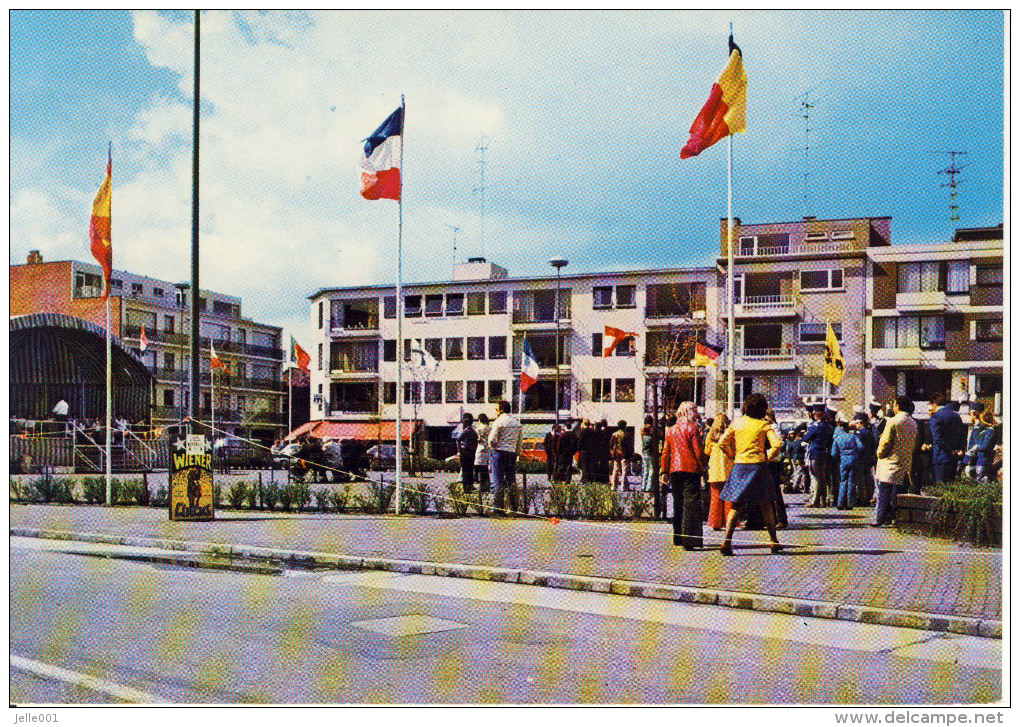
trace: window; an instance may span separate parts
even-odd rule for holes
[[[425,295],[425,317],[439,317],[443,315],[443,294],[440,294]]]
[[[163,407],[175,407],[175,394],[174,390],[170,389],[166,389],[163,393]]]
[[[463,382],[459,381],[447,381],[445,384],[445,399],[446,403],[463,403]]]
[[[992,397],[996,394],[1003,394],[1003,383],[1002,376],[992,375],[978,375],[976,378],[976,395],[984,397]]]
[[[175,326],[175,320],[174,316],[170,315],[164,315],[163,322],[164,320],[164,325],[163,330],[170,333],[174,332]]]
[[[411,382],[404,382],[403,387],[404,390],[403,399],[404,404],[416,404],[421,402],[421,382],[415,381]]]
[[[1003,270],[1001,266],[978,266],[976,272],[976,284],[982,286],[1001,286],[1003,283]]]
[[[632,308],[636,307],[635,285],[621,285],[616,287],[616,304],[617,308]]]
[[[809,271],[805,270],[800,272],[800,284],[801,290],[837,290],[843,288],[843,273],[842,269]]]
[[[489,315],[500,314],[505,314],[507,311],[507,291],[491,291],[489,294]]]
[[[919,329],[919,319],[915,317],[905,317],[897,320],[897,346],[900,348],[911,348],[920,346]]]
[[[635,378],[620,378],[616,380],[616,402],[635,402]]]
[[[807,376],[803,375],[798,377],[798,395],[802,397],[816,397],[823,396],[823,384],[824,380],[822,376]]]
[[[111,278],[111,287],[116,290],[121,290],[123,287],[123,281],[116,278]]]
[[[132,283],[131,288],[131,296],[136,298],[141,296],[143,293],[143,285],[140,283]]]
[[[591,398],[592,402],[610,402],[612,399],[612,379],[592,379],[592,393]]]
[[[416,318],[422,316],[421,299],[421,295],[410,295],[405,296],[404,311],[404,316],[408,318]]]
[[[468,360],[481,360],[485,358],[485,337],[469,337],[467,340],[467,356]]]
[[[320,301],[318,305],[318,328],[321,329],[323,328],[324,320],[324,302]]]
[[[920,346],[923,350],[933,350],[944,349],[945,345],[945,322],[943,316],[928,316],[920,318],[919,338]]]
[[[383,341],[383,362],[396,362],[396,339],[387,339]]]
[[[170,371],[173,371],[175,367],[175,354],[168,351],[164,353],[164,368]]]
[[[467,403],[483,403],[485,398],[485,381],[468,381],[467,384],[467,396],[466,394]]]
[[[392,405],[396,403],[396,382],[383,382],[383,403]]]
[[[454,338],[446,338],[446,360],[462,360],[464,357],[463,342],[463,338],[458,337]]]
[[[489,359],[500,360],[506,359],[507,353],[507,339],[503,336],[493,336],[488,338],[489,354]]]
[[[153,288],[153,294],[156,298],[160,298],[160,299],[164,298],[164,289],[159,287]]]
[[[464,315],[464,294],[460,293],[448,294],[446,297],[446,316],[460,316]]]
[[[615,356],[626,356],[633,357],[635,354],[635,346],[633,337],[629,337],[620,341],[615,350]]]
[[[423,344],[425,351],[437,361],[443,360],[443,339],[439,338],[428,338],[424,340]]]
[[[612,308],[613,302],[613,290],[612,286],[601,286],[593,288],[593,307],[596,309],[605,309]]]
[[[319,343],[317,350],[317,369],[322,371],[323,363],[323,343]]]
[[[467,315],[485,315],[485,309],[486,293],[467,293]]]
[[[491,403],[495,403],[503,400],[506,382],[502,380],[490,380],[488,383],[488,401]]]
[[[932,262],[902,263],[898,264],[898,293],[936,292],[941,290],[940,282],[941,276],[941,265],[937,260]]]
[[[975,320],[975,333],[974,337],[976,341],[987,342],[1001,342],[1003,339],[1003,320],[999,318]]]
[[[968,261],[950,261],[947,266],[947,278],[946,293],[951,294],[969,293],[970,285],[970,266]]]
[[[383,299],[383,314],[385,319],[396,319],[396,296],[385,296]]]
[[[802,322],[799,329],[800,333],[799,342],[803,344],[825,344],[827,336],[827,329],[829,324],[816,322],[812,323]],[[841,328],[841,322],[833,322],[832,327],[837,340],[842,341]]]
[[[592,333],[592,342],[591,355],[595,357],[602,357],[604,353],[603,344],[603,333]]]
[[[408,363],[411,359],[411,340],[407,339],[404,339],[403,352],[403,360]]]
[[[435,404],[442,403],[442,382],[432,381],[426,381],[424,384],[424,404]]]

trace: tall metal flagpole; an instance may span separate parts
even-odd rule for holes
[[[727,137],[727,243],[728,303],[728,327],[729,371],[727,387],[727,415],[732,417],[734,412],[735,396],[735,363],[736,359],[735,344],[734,282],[733,218],[732,213],[732,134]]]
[[[215,440],[215,368],[210,365],[210,390],[211,396],[210,419],[210,434]]]
[[[401,129],[400,168],[400,192],[398,202],[398,245],[396,299],[398,355],[396,401],[397,405],[396,422],[395,477],[395,514],[400,514],[402,489],[402,443],[403,357],[402,353],[403,345],[402,325],[404,314],[404,301],[402,293],[402,210],[404,171],[404,148],[406,136],[406,113],[405,100],[402,93],[401,102]]]
[[[193,135],[192,195],[192,219],[190,304],[190,383],[189,387],[190,407],[190,418],[194,421],[200,420],[200,333],[199,308],[200,296],[199,273],[199,115],[200,83],[200,10],[195,10],[194,62]],[[189,431],[195,433],[194,427],[189,427]]]
[[[292,420],[292,376],[293,366],[288,367],[288,435],[293,431]]]
[[[106,466],[105,470],[106,478],[106,503],[112,506],[112,461],[111,457],[112,423],[112,345],[110,292],[107,287],[105,308],[106,318],[106,437],[105,446]],[[109,195],[110,199],[110,238],[111,242],[110,253],[110,269],[112,273],[112,140],[108,150],[108,165],[111,170],[111,175]],[[105,284],[109,287],[110,281],[106,279]]]

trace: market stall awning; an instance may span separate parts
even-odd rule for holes
[[[366,441],[394,441],[396,429],[395,421],[371,422],[313,420],[299,427],[284,438],[289,441],[307,434],[318,438],[351,439]],[[413,422],[404,421],[401,428],[404,440],[409,440],[413,427]]]

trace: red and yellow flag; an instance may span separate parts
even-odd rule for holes
[[[112,149],[109,154],[106,175],[94,201],[90,223],[90,232],[91,252],[103,269],[104,279],[103,300],[107,299],[109,295],[112,266],[111,219],[112,165]]]
[[[211,369],[220,368],[226,370],[226,366],[217,354],[211,341],[210,342],[210,365]]]
[[[623,340],[637,336],[638,334],[634,332],[630,332],[606,325],[604,328],[604,336],[612,339],[610,345],[604,348],[604,357],[610,357]]]
[[[746,131],[746,99],[747,81],[743,66],[741,50],[734,42],[731,34],[729,40],[730,54],[728,62],[718,80],[713,86],[708,100],[690,128],[690,138],[681,152],[681,160],[700,154],[704,150],[727,136]]]
[[[310,356],[297,342],[295,338],[291,335],[291,361],[296,362],[299,368],[305,372],[309,372],[310,362]]]

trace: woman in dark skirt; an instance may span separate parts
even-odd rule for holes
[[[725,536],[719,551],[724,555],[732,555],[732,536],[738,521],[754,508],[760,511],[770,537],[772,553],[778,552],[782,547],[776,537],[773,475],[769,464],[782,450],[782,440],[766,419],[767,403],[763,395],[755,393],[747,397],[743,405],[743,416],[728,429],[720,441],[719,446],[734,458],[735,463],[729,478],[720,495],[721,499],[732,504],[732,509],[727,518]]]
[[[773,503],[776,525],[780,528],[786,528],[788,524],[788,518],[784,498],[782,492],[782,463],[778,456],[769,462],[772,474],[773,484]],[[777,435],[782,440],[776,417],[772,410],[768,409],[766,413],[766,420],[773,428]]]

